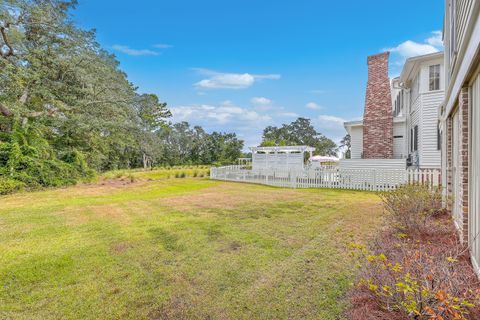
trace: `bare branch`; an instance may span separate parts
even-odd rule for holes
[[[4,104],[0,103],[0,112],[3,116],[8,117],[12,117],[14,115],[12,111],[7,107]]]
[[[4,51],[0,50],[0,55],[4,58],[6,59],[7,58],[10,56],[14,56],[14,52],[13,47],[10,43],[6,31],[8,27],[9,29],[10,23],[6,23],[4,26],[0,26],[0,34],[5,45],[8,49],[8,52],[2,52]]]
[[[25,87],[25,88],[19,100],[19,101],[22,105],[25,104],[28,98],[28,94],[29,92],[28,87]]]

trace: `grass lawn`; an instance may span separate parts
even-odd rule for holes
[[[0,197],[0,319],[340,319],[346,304],[343,296],[349,285],[354,269],[344,245],[351,241],[365,241],[380,223],[381,209],[378,197],[372,193],[332,190],[302,190],[282,189],[256,185],[228,183],[196,178],[174,179],[130,182],[110,180],[97,184]]]

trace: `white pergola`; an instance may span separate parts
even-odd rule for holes
[[[293,169],[300,170],[304,169],[305,162],[304,161],[304,154],[308,152],[310,158],[315,150],[315,148],[308,146],[275,146],[271,147],[251,147],[252,155],[252,170],[273,169],[284,169],[288,170]]]

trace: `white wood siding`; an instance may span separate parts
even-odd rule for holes
[[[470,19],[473,7],[475,0],[456,0],[457,4],[456,11],[456,28],[455,32],[456,32],[457,45],[456,50],[459,51],[459,48],[462,46],[465,36],[467,30],[468,22]]]
[[[412,141],[413,141],[412,136],[412,130],[417,124],[419,128],[419,137],[421,132],[420,127],[421,111],[421,103],[422,97],[418,96],[414,101],[411,107],[412,112],[410,113],[409,118],[407,122],[407,139],[408,151],[412,156],[412,163],[415,167],[419,165],[419,152],[418,152],[421,148],[421,139],[419,139],[417,147],[417,151],[410,151],[414,149],[413,148]]]
[[[441,153],[438,149],[438,131],[439,107],[443,100],[444,95],[442,91],[437,91],[430,93],[424,93],[422,96],[422,110],[421,114],[419,138],[420,140],[420,152],[419,156],[420,162],[420,168],[440,168],[441,164]]]
[[[340,160],[339,167],[341,169],[399,169],[406,170],[406,159],[344,159]]]
[[[405,145],[406,137],[405,122],[394,122],[393,129],[393,155],[395,159],[407,158],[406,157],[407,154]],[[402,138],[399,137],[401,136]]]
[[[412,97],[417,95],[417,98],[413,100],[407,120],[407,138],[406,143],[408,153],[412,155],[412,164],[422,169],[437,168],[441,168],[441,152],[438,148],[437,140],[438,136],[437,127],[438,129],[439,108],[444,98],[444,82],[445,72],[442,59],[426,60],[418,69],[418,73],[415,79],[419,79],[419,85],[416,87],[415,81],[412,85]],[[430,91],[429,84],[429,71],[430,66],[440,64],[440,90]],[[412,129],[418,125],[418,151],[411,151],[411,135]],[[418,87],[418,94],[414,93],[417,89]]]
[[[361,159],[363,151],[363,126],[356,126],[351,128],[351,158],[354,159]]]
[[[471,129],[470,159],[469,164],[470,169],[469,186],[469,244],[471,248],[472,262],[478,273],[480,273],[480,239],[479,235],[480,229],[480,141],[480,75],[477,75],[472,87],[472,102],[470,123]]]

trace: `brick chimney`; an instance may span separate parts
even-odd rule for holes
[[[370,159],[389,159],[393,157],[393,121],[390,82],[388,74],[388,64],[389,52],[379,54],[368,57],[368,80],[367,84],[365,108],[363,122],[363,158]]]

